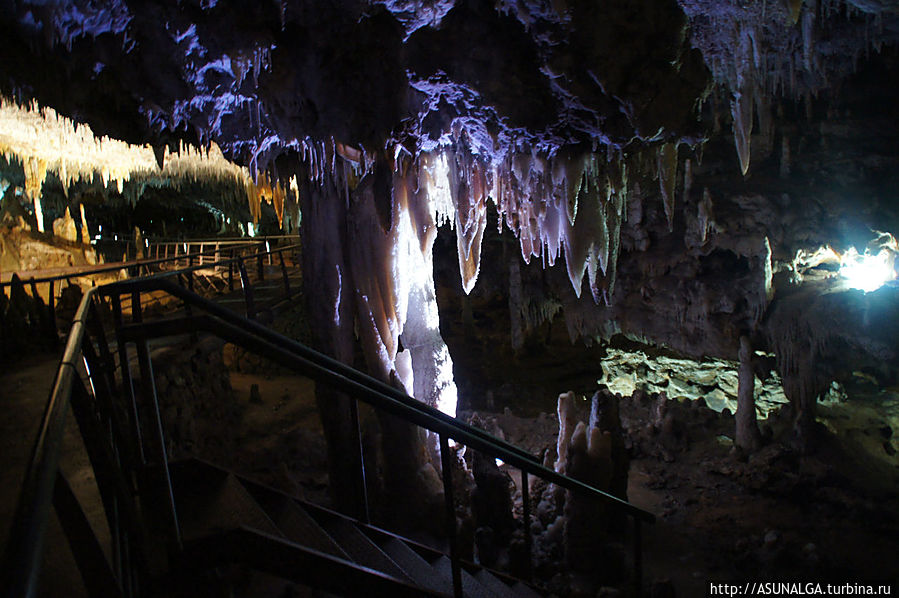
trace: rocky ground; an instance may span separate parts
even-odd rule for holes
[[[897,421],[882,409],[841,404],[821,409],[819,451],[805,456],[791,448],[787,412],[778,412],[762,424],[767,444],[755,454],[745,455],[733,448],[733,417],[727,412],[719,413],[696,401],[677,402],[639,394],[621,401],[621,417],[631,461],[627,498],[633,503],[658,515],[657,525],[647,527],[645,579],[659,592],[674,590],[678,596],[707,595],[709,582],[781,581],[826,582],[898,581],[894,558],[899,550],[899,464],[883,447],[893,445],[892,434]],[[497,414],[478,412],[477,416],[508,439],[536,452],[554,452],[558,430],[556,414],[544,413],[535,418],[521,418],[508,411]],[[593,596],[596,586],[564,576],[556,578],[550,587],[557,589],[583,587]],[[895,406],[894,397],[885,401]]]

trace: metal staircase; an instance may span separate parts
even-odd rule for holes
[[[9,597],[36,595],[45,530],[52,504],[59,516],[89,593],[93,596],[210,596],[217,571],[226,566],[240,566],[279,579],[340,596],[539,596],[528,584],[460,559],[457,541],[449,438],[520,469],[526,551],[530,550],[529,476],[535,475],[564,488],[613,505],[615,514],[632,518],[634,596],[641,594],[641,524],[654,522],[653,515],[615,497],[542,466],[532,455],[421,403],[390,386],[274,332],[177,284],[172,273],[110,284],[87,292],[76,315],[35,447],[4,556],[0,589]],[[445,554],[359,520],[302,501],[200,460],[169,462],[157,398],[149,343],[154,339],[199,333],[214,335],[348,394],[356,399],[437,434],[441,451],[449,549]],[[105,550],[58,467],[64,419],[71,405],[100,490],[110,538]],[[184,305],[176,316],[145,321],[141,312],[141,294],[166,292]],[[239,595],[254,596],[274,595],[272,590],[244,588]],[[360,437],[353,466],[364,476]],[[130,321],[126,321],[121,308],[123,296],[131,300]]]
[[[189,562],[211,565],[228,560],[280,577],[346,595],[375,595],[381,590],[392,596],[449,596],[454,593],[450,558],[443,553],[382,529],[364,524],[331,510],[303,501],[198,460],[190,460],[171,464],[171,473],[177,509],[182,516],[184,554]],[[534,597],[539,595],[530,586],[499,573],[466,563],[462,568],[462,588],[465,596],[491,598]],[[347,571],[359,571],[358,575],[347,575]]]

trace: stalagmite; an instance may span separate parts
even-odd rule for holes
[[[592,399],[589,423],[577,422],[573,432],[568,431],[573,421],[565,421],[572,416],[568,410],[562,418],[563,394],[560,398],[560,443],[565,432],[567,447],[563,453],[565,460],[563,468],[565,474],[602,490],[626,499],[628,460],[621,429],[618,411],[617,398],[603,387]],[[586,572],[604,568],[593,555],[601,553],[609,530],[621,531],[616,523],[625,518],[613,508],[568,490],[564,496],[564,525],[563,538],[566,561],[572,569]],[[608,563],[610,569],[615,567]]]
[[[735,444],[743,450],[752,452],[758,449],[761,443],[761,437],[756,418],[756,413],[754,397],[754,385],[755,377],[752,363],[753,353],[749,338],[741,335],[740,339],[739,358],[740,362],[738,377],[738,403],[735,418],[736,427],[735,432]]]
[[[673,227],[675,200],[675,193],[677,166],[677,145],[672,143],[666,143],[659,148],[657,160],[657,174],[665,212],[668,222],[669,231],[673,231]]]
[[[576,422],[574,408],[575,394],[570,391],[559,395],[557,405],[557,411],[559,422],[559,431],[556,451],[557,457],[554,468],[559,473],[565,473],[565,468],[568,457],[569,446]]]
[[[63,217],[55,219],[53,223],[53,233],[55,237],[74,243],[78,241],[77,229],[74,220],[71,215],[69,207],[66,207]]]
[[[81,223],[81,239],[82,243],[86,245],[90,245],[90,236],[85,213],[85,209],[83,204],[79,204],[80,215]]]

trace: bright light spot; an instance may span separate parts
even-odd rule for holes
[[[255,225],[251,222],[247,222],[247,230],[248,236],[252,237],[256,235]]]
[[[503,462],[500,458],[496,458],[495,461],[495,463],[497,467],[501,467],[505,465],[504,460]]]
[[[893,254],[884,248],[876,254],[859,254],[854,248],[850,248],[841,258],[840,275],[845,278],[849,287],[867,292],[874,291],[896,277],[893,265]]]

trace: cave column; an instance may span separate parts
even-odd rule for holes
[[[339,188],[338,176],[319,184],[308,184],[301,195],[304,218],[302,224],[303,254],[303,282],[312,336],[316,349],[342,362],[352,365],[354,353],[353,283],[344,258],[346,239],[346,201]],[[323,384],[315,385],[316,400],[327,445],[330,492],[335,508],[344,513],[360,517],[364,515],[364,492],[358,430],[354,399]]]
[[[348,254],[355,281],[357,327],[365,359],[372,374],[403,390],[421,402],[454,416],[457,396],[449,351],[440,334],[433,271],[433,245],[437,231],[430,209],[428,194],[418,182],[417,172],[407,164],[392,164],[382,157],[351,193],[350,217],[348,225],[353,241]],[[426,526],[441,521],[442,487],[437,471],[440,461],[436,452],[436,440],[419,427],[378,411],[381,436],[383,486],[386,492],[384,499],[404,513],[403,519],[393,524],[406,526],[415,518],[421,519],[415,525]]]
[[[735,418],[736,425],[735,436],[735,444],[740,448],[750,452],[758,449],[761,443],[761,435],[757,423],[754,396],[754,385],[755,377],[752,362],[753,353],[750,341],[747,336],[741,336],[739,352],[738,395],[738,403]]]

